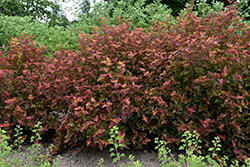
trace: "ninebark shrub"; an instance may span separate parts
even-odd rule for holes
[[[191,12],[185,17],[179,17],[176,25],[166,23],[155,23],[150,32],[146,32],[141,28],[130,29],[130,21],[120,19],[120,25],[110,26],[105,24],[107,20],[103,19],[102,28],[94,27],[93,35],[82,33],[78,35],[79,50],[72,50],[58,49],[54,54],[54,58],[46,58],[41,55],[46,51],[44,47],[38,48],[29,36],[19,40],[13,39],[11,43],[11,51],[2,59],[5,63],[0,70],[1,91],[6,98],[1,99],[1,126],[9,130],[7,134],[11,136],[16,124],[20,124],[27,129],[39,120],[44,124],[43,132],[53,127],[56,131],[55,140],[57,144],[56,152],[66,146],[74,146],[84,141],[90,146],[103,148],[109,144],[108,139],[110,128],[117,125],[121,131],[117,134],[123,138],[119,141],[127,147],[131,145],[139,149],[151,140],[147,137],[150,133],[160,136],[171,144],[179,144],[184,130],[196,130],[201,136],[203,147],[206,151],[213,138],[219,136],[222,140],[222,153],[232,159],[237,158],[241,160],[249,157],[250,140],[249,97],[250,73],[249,40],[250,34],[248,25],[240,23],[236,20],[241,20],[234,6],[226,12],[221,12],[216,16],[212,14],[206,19],[198,18]],[[52,114],[54,110],[63,113],[62,121],[58,125],[59,118]],[[234,33],[238,30],[242,30],[242,34]]]

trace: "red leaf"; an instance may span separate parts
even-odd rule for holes
[[[228,71],[227,66],[225,66],[223,70],[223,73],[221,74],[224,78],[225,77],[227,76],[227,69]]]
[[[223,130],[224,124],[221,124],[220,126],[220,130]]]
[[[173,91],[170,96],[172,96],[176,95],[176,91]]]
[[[236,149],[232,150],[237,154],[240,154],[240,151],[237,151]]]
[[[148,119],[143,113],[143,120],[147,123],[148,123]]]
[[[227,114],[224,113],[224,115],[222,112],[221,117],[225,117]]]
[[[106,130],[104,129],[100,129],[92,136],[95,137],[99,134],[101,134]]]
[[[80,108],[82,107],[77,107],[73,109],[76,111],[82,109]]]
[[[129,106],[130,102],[129,98],[125,98],[123,101],[127,103]]]
[[[30,120],[35,116],[30,116],[26,118],[26,119]]]
[[[89,146],[92,142],[89,140],[87,142],[87,146]]]
[[[202,120],[201,119],[201,123],[204,128],[208,128],[209,126],[209,124]]]
[[[220,74],[217,73],[215,76],[216,79],[219,79],[220,78]]]
[[[77,100],[77,102],[82,102],[82,100],[83,102],[82,97],[78,97]]]
[[[205,124],[206,122],[206,124],[210,122],[210,119],[206,119],[204,122]]]
[[[104,114],[101,113],[100,116],[102,120],[107,120]]]
[[[4,102],[8,104],[12,103],[17,100],[14,98],[11,99],[5,100]]]
[[[68,120],[64,119],[61,124],[63,125],[63,124]]]
[[[237,123],[234,122],[236,121],[233,121],[232,124],[240,131],[241,130],[240,125],[239,127]]]
[[[41,129],[40,133],[41,132],[48,130],[49,128],[48,129],[48,124],[47,124]]]
[[[115,119],[111,118],[112,121],[116,123],[119,123],[121,119],[122,118],[117,118]]]
[[[233,147],[236,147],[236,144],[234,140],[232,140]]]
[[[228,47],[232,47],[234,45],[229,42],[226,42],[226,43]]]
[[[250,157],[247,157],[245,154],[243,157],[244,160],[246,160]]]
[[[215,53],[217,52],[215,51],[209,51],[209,55],[211,58],[214,54]]]
[[[155,116],[156,115],[158,111],[155,109],[153,112],[153,116]]]
[[[188,108],[188,109],[190,112],[194,112],[196,111],[192,108]]]
[[[80,129],[80,132],[84,132],[83,131],[88,125],[89,124],[85,124],[81,127],[80,127],[79,131]]]
[[[63,142],[66,143],[70,140],[70,137],[67,135],[65,136],[66,140]]]
[[[152,140],[149,139],[147,138],[144,140],[143,140],[142,144],[146,144],[145,145]]]
[[[102,108],[107,107],[109,106],[106,104],[105,103],[102,107]]]
[[[237,81],[239,81],[243,78],[241,76],[237,74],[236,77]]]
[[[164,86],[170,85],[171,81],[172,80],[170,80],[166,81],[163,85]]]
[[[5,121],[4,120],[4,124],[1,124],[0,128],[5,127],[7,127],[11,124],[9,122]]]
[[[182,123],[178,128],[178,130],[186,130],[184,127],[184,123]]]
[[[66,130],[69,132],[70,128],[71,129],[69,125],[65,125]]]
[[[27,135],[27,134],[23,136],[22,137],[21,141],[24,141],[26,139]]]
[[[99,131],[99,134],[101,134],[106,130],[104,129],[99,129],[98,133]]]
[[[24,123],[20,120],[18,120],[18,124],[19,123],[23,125]]]
[[[94,120],[96,122],[98,122],[98,115],[97,115]]]
[[[219,135],[219,137],[225,141],[226,137],[225,135]]]
[[[237,50],[233,49],[230,51],[234,54],[237,54]]]

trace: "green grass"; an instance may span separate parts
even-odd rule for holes
[[[179,160],[177,161],[174,159],[169,148],[166,146],[166,141],[159,141],[157,137],[154,142],[158,145],[154,148],[159,151],[158,152],[159,159],[162,163],[160,167],[170,167],[174,166],[178,167],[180,166],[195,167],[207,166],[208,162],[209,166],[217,167],[218,166],[226,166],[225,162],[228,158],[226,157],[222,158],[219,164],[213,159],[217,155],[216,152],[219,151],[221,146],[219,137],[215,138],[214,142],[214,147],[207,150],[213,153],[211,158],[208,154],[206,157],[198,156],[198,154],[201,154],[199,148],[198,143],[200,143],[199,136],[195,130],[192,134],[189,130],[182,135],[186,139],[182,139],[181,142],[184,143],[178,150],[185,150],[186,154],[184,155],[179,155]],[[38,123],[33,131],[36,135],[31,138],[31,142],[34,143],[28,150],[31,150],[32,154],[27,155],[28,159],[26,162],[19,158],[23,153],[19,151],[22,146],[23,141],[22,134],[22,129],[19,125],[15,130],[16,132],[15,137],[18,137],[14,142],[14,146],[17,147],[17,150],[13,151],[12,147],[8,145],[7,140],[10,138],[5,135],[6,131],[0,129],[0,167],[4,167],[17,166],[17,167],[24,166],[31,166],[30,163],[35,160],[36,166],[43,167],[57,166],[60,161],[61,155],[52,161],[51,156],[52,144],[47,151],[47,155],[39,155],[40,153],[41,146],[39,142],[41,138],[38,132],[42,129],[42,125],[41,127],[39,121]],[[119,167],[124,167],[124,164],[120,164],[121,157],[125,157],[124,153],[120,154],[117,149],[124,146],[118,141],[122,138],[118,134],[118,127],[115,126],[111,129],[109,142],[114,146],[110,148],[111,155],[109,156],[114,157],[113,163],[117,163]],[[130,162],[128,167],[141,167],[142,165],[139,161],[135,162],[133,160],[134,158],[131,154],[129,157]],[[16,154],[17,152],[18,156],[6,163],[6,158],[12,154]],[[250,157],[244,162],[248,165],[242,167],[250,167]],[[100,159],[98,165],[102,167],[103,159]],[[239,166],[237,161],[230,166]],[[194,151],[197,151],[195,156]],[[207,163],[204,162],[205,158]]]

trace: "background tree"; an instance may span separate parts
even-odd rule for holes
[[[60,10],[60,9],[59,5],[54,3],[54,2],[47,0],[1,0],[0,3],[0,13],[7,16],[19,16],[21,17],[30,16],[34,19],[41,20],[43,20],[56,18],[59,17],[50,10],[51,8],[53,9]]]
[[[70,13],[74,15],[78,18],[83,18],[83,16],[90,16],[91,3],[90,0],[76,0],[78,1],[73,1],[74,3],[73,7],[67,7],[66,10],[70,11],[74,10],[72,11],[76,11],[74,12]],[[92,3],[95,3],[96,1],[97,0],[92,0]],[[68,2],[70,2],[73,0],[68,0]],[[74,22],[77,22],[77,20],[74,20]]]
[[[67,26],[71,24],[69,20],[67,18],[65,13],[62,8],[62,6],[59,2],[59,0],[55,0],[54,2],[55,6],[50,7],[52,8],[52,14],[56,15],[58,17],[54,17],[50,19],[46,20],[46,24],[47,23],[49,27],[53,27],[57,25],[60,26],[62,26],[66,28]]]
[[[210,7],[214,6],[214,4],[218,2],[218,3],[222,3],[224,4],[224,8],[228,7],[231,5],[229,4],[238,3],[238,8],[236,9],[238,9],[241,16],[245,18],[244,19],[245,21],[249,21],[250,19],[249,15],[250,13],[250,1],[248,0],[240,0],[239,2],[236,0],[206,0],[206,2],[204,2],[210,6]],[[197,6],[199,6],[199,5],[202,0],[196,0],[198,1],[194,1],[194,5],[195,5],[194,11],[197,11]],[[200,15],[202,14],[200,13],[199,13]]]
[[[191,1],[189,0],[160,0],[160,3],[168,6],[168,8],[172,9],[172,13],[170,14],[176,18],[182,9],[184,9],[186,4]],[[115,3],[114,7],[116,7],[116,6],[120,0],[103,0],[109,4],[113,2]],[[145,7],[147,5],[151,4],[155,1],[157,0],[146,0],[144,6]],[[131,5],[138,1],[141,1],[139,0],[127,0],[127,2],[131,4]]]
[[[90,0],[84,0],[79,4],[78,13],[79,15],[86,14],[88,14],[89,16],[90,12],[90,8],[91,8],[90,4]]]
[[[197,6],[201,1],[201,0],[160,0],[160,3],[166,5],[172,10],[171,14],[176,18],[181,12],[185,7],[186,4],[191,4],[192,2],[193,1],[193,3],[195,6],[193,9],[193,11],[197,11]],[[244,0],[243,0],[239,2],[241,8],[238,10],[242,13],[243,13],[246,20],[250,20],[250,17],[248,16],[250,13],[250,1]],[[224,7],[226,7],[230,5],[229,1],[232,2],[232,3],[238,1],[236,0],[206,0],[206,2],[208,5],[213,6],[213,3],[220,2],[224,3]],[[113,2],[114,2],[114,7],[116,7],[117,3],[121,0],[103,0],[109,4]],[[145,2],[145,6],[146,5],[152,4],[152,3],[157,0],[146,0]],[[137,1],[141,1],[139,0],[127,0],[130,4],[133,4]],[[110,14],[111,14],[112,17],[112,11]]]

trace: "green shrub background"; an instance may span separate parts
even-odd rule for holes
[[[136,27],[140,28],[144,28],[146,32],[150,32],[150,27],[154,25],[154,22],[166,22],[166,14],[170,17],[168,22],[171,23],[176,24],[174,17],[170,15],[171,11],[166,5],[163,5],[156,1],[150,5],[146,5],[146,7],[142,7],[144,0],[139,3],[135,3],[135,5],[127,4],[123,1],[119,1],[118,5],[117,7],[113,9],[113,2],[109,5],[101,3],[96,3],[93,10],[90,15],[83,15],[80,20],[70,25],[65,28],[62,26],[49,27],[47,24],[38,22],[34,20],[30,17],[12,17],[0,15],[1,24],[0,25],[0,47],[4,46],[5,50],[8,50],[9,46],[9,42],[12,37],[21,38],[22,34],[30,35],[31,34],[35,36],[34,41],[40,46],[45,45],[47,50],[45,53],[48,56],[52,56],[60,43],[64,48],[68,50],[77,50],[78,43],[76,42],[78,38],[79,30],[84,33],[93,34],[93,26],[102,27],[101,21],[104,16],[107,20],[106,25],[119,25],[118,16],[121,16],[124,20],[129,19],[130,23],[130,29],[132,30]],[[216,2],[212,7],[205,3],[205,0],[202,0],[197,6],[198,10],[194,15],[203,17],[203,19],[207,18],[210,13],[214,12],[217,14],[221,11],[226,11],[223,3]],[[187,14],[187,9],[185,9],[180,12],[184,18]],[[239,10],[243,5],[243,2],[239,2],[238,6]],[[240,12],[240,16],[248,16],[245,14]],[[113,10],[113,14],[111,18],[109,14]],[[239,22],[243,22],[248,23],[243,20]]]

